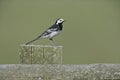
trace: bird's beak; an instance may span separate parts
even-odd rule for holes
[[[63,21],[66,22],[66,20]]]

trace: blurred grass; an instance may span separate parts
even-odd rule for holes
[[[120,30],[120,1],[118,0],[101,0],[97,1],[93,0],[33,0],[0,0],[0,53],[0,62],[1,64],[8,63],[18,63],[19,61],[19,57],[18,53],[19,45],[24,43],[35,38],[37,36],[47,28],[52,25],[57,18],[63,18],[68,21],[64,24],[64,28],[62,34],[55,38],[55,42],[60,45],[64,45],[64,56],[63,54],[64,63],[74,64],[83,63],[119,63],[120,61]],[[40,40],[42,41],[37,41],[36,44],[49,44],[49,40]]]

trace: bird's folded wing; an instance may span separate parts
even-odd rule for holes
[[[49,28],[45,31],[38,37],[43,38],[44,38],[48,37],[51,33],[57,31],[58,29],[59,28],[53,26]]]

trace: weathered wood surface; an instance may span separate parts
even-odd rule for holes
[[[97,64],[75,65],[64,65],[56,64],[48,65],[46,64],[42,65],[36,64],[32,65],[20,64],[10,64],[8,65],[0,65],[0,80],[120,80],[120,64]]]
[[[61,64],[62,62],[62,48],[64,47],[60,46],[56,46],[44,45],[21,45],[19,51],[20,59],[20,63],[23,64]]]

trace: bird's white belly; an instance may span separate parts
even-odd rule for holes
[[[52,38],[60,33],[60,31],[54,31],[56,32],[52,32],[49,36],[49,38]]]

